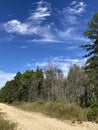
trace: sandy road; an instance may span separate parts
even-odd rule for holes
[[[88,122],[80,124],[72,124],[67,122],[63,122],[53,118],[47,117],[42,114],[33,112],[32,113],[21,110],[11,106],[9,106],[5,104],[0,103],[0,111],[6,113],[5,116],[7,119],[13,122],[18,124],[18,128],[16,129],[21,130],[98,130],[98,124],[90,123]]]

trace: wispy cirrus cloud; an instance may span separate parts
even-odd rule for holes
[[[37,2],[37,8],[31,13],[29,18],[27,19],[30,20],[34,20],[34,21],[38,23],[36,24],[38,24],[44,21],[44,19],[45,21],[47,17],[51,16],[51,7],[50,3],[46,2],[42,0],[39,2]]]
[[[62,17],[60,19],[61,23],[63,27],[63,29],[58,31],[58,37],[62,39],[63,41],[67,41],[67,43],[74,41],[75,42],[77,41],[82,42],[86,42],[90,41],[88,39],[83,37],[82,32],[80,34],[80,24],[79,26],[80,22],[79,24],[80,20],[79,22],[80,17],[82,17],[82,15],[85,11],[85,9],[87,5],[86,6],[85,2],[74,1],[72,2],[67,6],[64,8],[63,9],[60,13],[60,15],[62,15]]]
[[[64,12],[70,15],[81,15],[85,10],[86,4],[84,2],[72,1],[74,2],[70,3],[70,5],[63,10]]]
[[[70,3],[68,7],[67,5],[67,7],[63,8],[63,12],[65,21],[69,22],[71,24],[78,24],[79,22],[78,23],[78,18],[77,17],[81,16],[85,11],[86,4],[85,3],[81,1],[82,2],[74,1]]]
[[[29,42],[33,43],[31,42],[44,43],[61,43],[59,42],[63,43],[65,41],[60,41],[60,40],[45,38],[47,39],[44,38],[42,39],[36,39],[26,41]]]
[[[7,39],[5,40],[9,42],[12,41],[15,37],[13,35],[9,35],[4,39]]]
[[[66,7],[60,12],[62,12],[61,15],[63,15],[63,23],[66,23],[64,24],[68,23],[67,27],[63,24],[63,30],[62,28],[58,28],[55,23],[51,22],[48,21],[48,18],[52,17],[53,13],[52,11],[51,4],[50,3],[43,0],[40,1],[35,3],[36,7],[34,10],[33,9],[27,19],[23,22],[19,21],[18,19],[14,19],[9,21],[8,22],[3,24],[3,29],[7,32],[12,34],[14,33],[22,35],[32,35],[32,39],[26,41],[31,42],[41,42],[46,43],[44,42],[53,43],[59,43],[67,41],[67,43],[74,40],[76,41],[77,40],[86,41],[88,40],[84,38],[77,33],[76,28],[78,28],[74,26],[74,27],[71,25],[78,23],[77,16],[75,15],[80,15],[84,12],[86,5],[84,2],[73,1],[73,2],[69,4],[70,5]],[[62,19],[61,21],[58,21],[61,27],[62,23]],[[37,38],[33,38],[33,36],[37,36]]]
[[[66,21],[70,23],[71,25],[74,24],[78,24],[79,23],[76,16],[70,15],[66,15],[68,16],[65,16]]]
[[[11,34],[8,35],[4,37],[5,38],[0,37],[0,42],[5,42],[3,41],[9,42],[13,41],[15,37]]]
[[[81,35],[80,35],[77,33],[78,31],[76,27],[71,27],[67,28],[58,32],[58,36],[61,40],[62,38],[62,41],[67,41],[67,43],[71,43],[70,42],[72,43],[72,41],[77,42],[75,41],[84,42],[89,42],[89,39],[84,37]]]
[[[75,28],[73,27],[69,27],[65,29],[58,32],[59,33],[59,37],[62,39],[69,39],[72,35],[75,30]]]
[[[46,58],[42,60],[34,62],[29,63],[29,61],[25,66],[25,68],[33,69],[37,69],[35,68],[39,67],[43,69],[47,67],[49,63],[55,63],[53,64],[57,65],[58,68],[61,69],[64,75],[67,75],[70,67],[74,64],[76,64],[80,66],[80,67],[84,65],[86,61],[86,59],[75,59],[67,58],[63,56],[58,56],[60,57],[54,57]]]

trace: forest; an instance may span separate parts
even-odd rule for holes
[[[85,66],[81,67],[75,64],[73,64],[70,68],[67,76],[64,76],[63,72],[59,69],[57,65],[53,63],[48,63],[46,67],[44,69],[40,69],[39,67],[35,70],[26,70],[24,73],[18,72],[17,73],[13,80],[7,82],[4,87],[1,88],[0,93],[0,101],[2,102],[6,102],[10,103],[19,101],[32,102],[37,101],[41,99],[47,101],[55,101],[59,99],[63,99],[67,102],[73,102],[79,104],[81,107],[86,108],[90,107],[90,114],[94,116],[98,116],[98,13],[96,13],[88,23],[88,28],[84,33],[84,35],[90,39],[92,41],[89,43],[80,45],[81,48],[86,49],[87,53],[84,57],[88,58],[87,59]]]
[[[91,92],[94,90],[90,90],[93,88],[90,88],[87,84],[87,82],[88,78],[84,71],[84,69],[74,64],[70,69],[68,74],[67,78],[65,77],[61,71],[62,70],[59,70],[55,64],[51,63],[49,63],[46,69],[46,70],[42,71],[44,70],[38,68],[35,70],[26,70],[23,74],[19,72],[17,72],[17,73],[13,80],[7,82],[3,88],[1,90],[0,97],[1,95],[1,100],[4,102],[23,101],[35,101],[41,99],[43,99],[47,101],[54,101],[58,99],[63,99],[70,102],[76,102],[85,106],[85,105],[89,105],[89,101],[91,97],[94,93]]]

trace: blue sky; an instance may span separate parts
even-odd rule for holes
[[[85,61],[84,61],[82,57],[85,53],[84,50],[80,49],[79,46],[81,44],[90,42],[88,41],[90,40],[83,36],[83,30],[84,32],[87,28],[87,22],[90,20],[94,13],[98,12],[98,1],[88,0],[76,0],[78,1],[70,0],[0,0],[0,62],[0,87],[3,86],[6,81],[12,79],[12,78],[18,70],[19,71],[23,72],[28,69],[34,69],[38,66],[42,68],[46,66],[48,62],[56,62],[60,69],[61,68],[65,75],[66,74],[67,74],[69,68],[72,64],[76,63],[80,65],[84,64]]]

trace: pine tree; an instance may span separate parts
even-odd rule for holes
[[[84,33],[84,35],[90,39],[90,43],[81,45],[81,47],[85,49],[87,52],[88,50],[88,54],[83,57],[86,57],[87,59],[86,66],[85,68],[87,73],[88,73],[90,80],[90,82],[94,88],[94,91],[97,98],[98,100],[98,13],[96,13],[88,23],[88,28]]]

